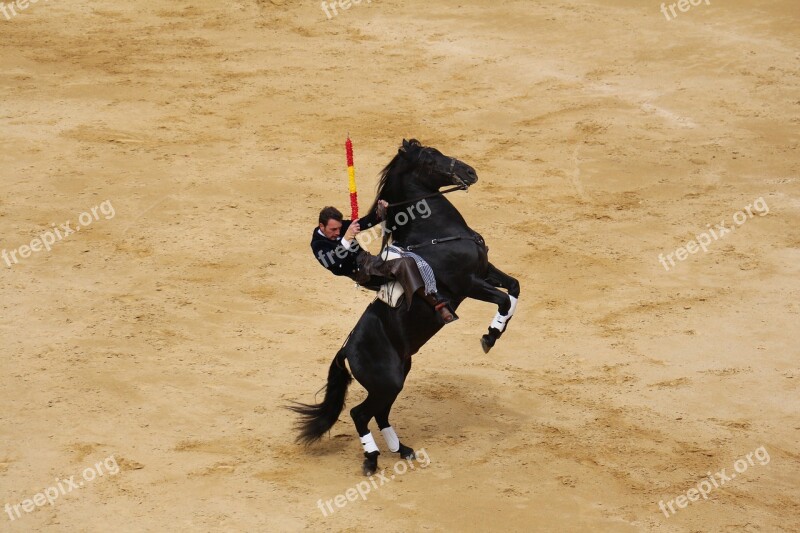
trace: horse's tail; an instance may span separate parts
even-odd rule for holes
[[[304,404],[295,402],[288,408],[300,415],[300,419],[296,426],[300,433],[297,438],[298,443],[310,444],[319,440],[325,433],[329,431],[338,420],[339,415],[343,408],[348,387],[352,380],[352,376],[344,365],[344,349],[341,349],[334,358],[330,366],[326,385],[323,387],[325,394],[321,404]]]

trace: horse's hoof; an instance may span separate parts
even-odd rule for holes
[[[401,458],[407,460],[412,460],[417,458],[413,449],[404,445],[400,442],[398,451]]]
[[[379,451],[369,453],[365,452],[365,459],[362,465],[362,472],[364,476],[370,476],[376,473],[378,461]]]
[[[495,343],[495,339],[488,335],[483,335],[481,339],[481,343],[484,353],[488,353]]]
[[[488,333],[482,336],[481,343],[484,353],[488,353],[491,348],[495,345],[497,339],[499,339],[502,334],[498,329],[491,327],[488,329]]]

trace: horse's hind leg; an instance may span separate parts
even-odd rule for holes
[[[375,473],[377,469],[378,456],[380,455],[379,449],[369,429],[368,423],[385,404],[384,395],[379,393],[369,392],[366,399],[362,403],[357,405],[350,410],[350,414],[353,420],[364,450],[365,459],[362,466],[362,471],[365,476],[369,476]]]
[[[396,398],[396,395],[388,405],[375,416],[376,421],[390,451],[399,453],[402,459],[415,459],[414,449],[404,445],[399,439],[394,429],[389,422],[389,415],[394,402]],[[408,358],[405,368],[405,375],[407,375],[411,367],[411,358]]]
[[[369,423],[373,417],[387,409],[402,390],[407,370],[399,354],[394,350],[383,332],[379,333],[372,329],[370,338],[358,338],[356,343],[348,344],[349,352],[347,358],[353,377],[367,390],[367,397],[362,403],[352,408],[350,412],[364,450],[363,473],[368,476],[377,472],[379,449],[369,429]]]
[[[378,457],[380,454],[379,449],[369,429],[369,423],[371,419],[390,409],[393,402],[402,389],[405,376],[398,360],[398,364],[392,364],[388,367],[373,367],[369,370],[374,373],[366,379],[358,379],[364,377],[361,372],[357,375],[356,370],[351,363],[355,376],[368,391],[367,398],[360,404],[352,408],[350,412],[364,450],[365,459],[362,468],[364,475],[368,476],[374,474],[377,470]]]

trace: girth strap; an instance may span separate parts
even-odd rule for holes
[[[438,238],[434,238],[429,241],[417,244],[409,245],[404,247],[406,250],[411,251],[428,246],[435,245],[451,241],[466,239],[473,240],[480,245],[486,245],[483,239],[480,235],[476,234],[470,237],[464,236],[454,236]],[[402,246],[398,244],[397,246]]]

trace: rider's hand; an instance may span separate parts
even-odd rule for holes
[[[357,234],[361,231],[360,226],[357,219],[350,224],[343,238],[348,241],[353,240]]]
[[[379,220],[384,220],[387,214],[388,204],[385,200],[379,200],[378,203],[376,212]]]

